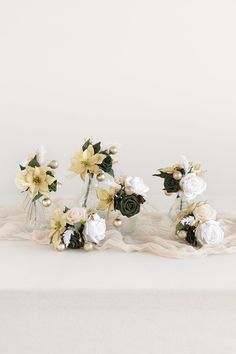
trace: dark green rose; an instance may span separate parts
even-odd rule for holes
[[[164,180],[164,186],[165,190],[169,193],[175,193],[179,192],[180,188],[179,181],[178,181],[173,178],[173,175],[167,174]]]
[[[104,172],[109,173],[112,169],[112,159],[110,155],[106,156],[106,157],[100,165],[100,167]]]
[[[116,206],[116,208],[120,211],[122,215],[127,217],[129,218],[139,213],[140,211],[140,203],[138,197],[134,194],[125,196],[121,199],[120,199]]]

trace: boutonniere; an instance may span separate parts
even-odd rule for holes
[[[176,235],[178,239],[183,240],[193,246],[203,245],[207,244],[212,246],[217,245],[222,243],[224,239],[224,232],[221,227],[218,221],[216,220],[217,216],[216,210],[214,209],[208,204],[204,202],[197,202],[192,204],[186,209],[181,211],[178,215],[175,223],[176,225]]]

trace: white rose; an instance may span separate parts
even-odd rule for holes
[[[127,187],[131,187],[137,195],[141,195],[141,196],[145,197],[147,192],[149,191],[149,187],[146,186],[141,178],[137,177],[132,177],[130,176],[126,178],[125,182],[125,186]]]
[[[213,208],[208,204],[202,204],[204,205],[197,206],[193,212],[193,214],[196,220],[198,221],[205,222],[211,220],[216,220],[216,216],[217,214],[215,209]]]
[[[97,214],[94,214],[86,221],[84,229],[84,234],[87,240],[91,242],[98,243],[105,238],[106,227],[106,223],[104,219],[100,218],[101,217]]]
[[[196,197],[204,192],[207,186],[205,181],[194,173],[191,173],[187,174],[181,179],[180,184],[182,191],[180,195],[181,198],[189,201],[194,200]]]
[[[75,207],[67,211],[67,212],[65,216],[68,224],[72,225],[79,222],[85,222],[87,219],[88,218],[87,213],[87,209],[85,208],[79,208]]]
[[[224,232],[220,226],[219,223],[213,220],[209,220],[202,224],[201,224],[196,228],[195,235],[200,244],[216,245],[222,243],[224,239]]]

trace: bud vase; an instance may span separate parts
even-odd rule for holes
[[[46,217],[45,208],[41,202],[40,200],[35,201],[29,200],[27,206],[27,213],[25,227],[26,231],[31,232],[35,230],[45,230],[47,227],[47,222]]]
[[[92,175],[93,174],[88,174],[85,180],[84,186],[82,191],[80,194],[78,204],[81,207],[88,208],[94,210],[96,210],[98,203],[98,201],[96,193],[98,186],[99,188],[99,183],[96,179],[96,176]]]
[[[170,218],[172,221],[176,220],[176,218],[180,211],[181,211],[187,208],[189,204],[187,201],[185,201],[179,197],[178,196],[170,209],[168,214]]]

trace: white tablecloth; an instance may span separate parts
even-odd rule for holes
[[[114,354],[153,354],[191,354],[232,354],[236,352],[236,255],[212,256],[204,258],[181,260],[161,258],[151,254],[132,253],[128,254],[114,251],[94,252],[88,253],[73,250],[61,253],[54,251],[50,246],[37,244],[29,241],[1,241],[0,246],[0,354],[85,354],[89,353]]]

